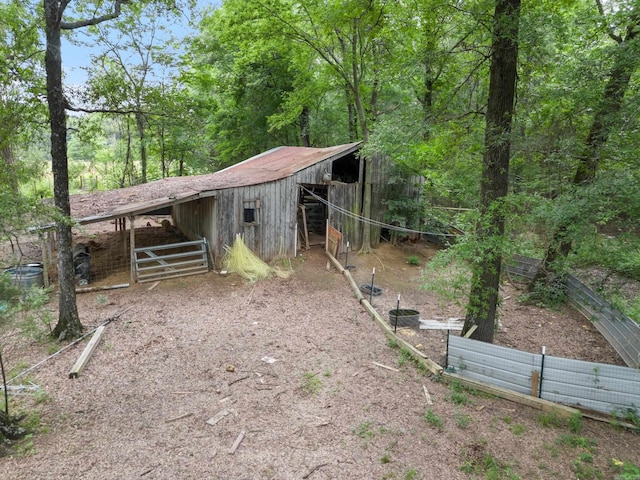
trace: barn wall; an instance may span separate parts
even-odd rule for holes
[[[329,203],[339,206],[354,214],[360,214],[361,206],[359,200],[359,185],[356,183],[348,183],[332,182],[328,194],[328,199]],[[359,223],[355,218],[351,217],[332,209],[329,214],[330,218],[330,225],[341,232],[343,236],[340,251],[344,251],[346,247],[346,243],[348,240],[352,249],[359,248],[361,244],[361,236],[362,230]]]
[[[325,173],[331,173],[331,160],[326,160],[296,173],[290,177],[273,182],[226,189],[216,191],[215,197],[204,198],[175,206],[173,215],[177,226],[191,239],[203,236],[207,238],[216,265],[220,268],[226,245],[232,246],[236,234],[243,234],[245,245],[261,258],[268,262],[281,255],[292,257],[296,255],[297,213],[300,184],[323,185]],[[332,202],[351,211],[358,208],[358,184],[340,184],[333,198]],[[340,219],[341,225],[350,232],[355,231],[353,241],[357,242],[356,235],[360,235],[355,220]],[[247,206],[255,210],[255,222],[245,222],[244,211]]]
[[[372,195],[371,216],[374,221],[385,222],[384,214],[386,207],[383,202],[386,200],[384,193],[390,167],[390,160],[388,156],[379,154],[373,156],[370,165],[372,169]],[[378,246],[380,242],[381,227],[375,226],[370,226],[371,230],[370,236],[371,242],[371,246],[374,248]]]
[[[172,215],[176,225],[189,239],[194,240],[204,237],[209,244],[210,248],[216,236],[215,226],[216,208],[216,200],[213,196],[199,199],[174,206]]]
[[[233,244],[236,234],[242,234],[244,238],[244,243],[257,255],[265,261],[270,261],[281,254],[287,256],[295,256],[295,249],[297,194],[297,185],[293,176],[275,182],[229,189],[220,192],[218,196],[216,225],[219,233],[212,248],[216,254],[216,263],[218,263],[218,257],[224,253],[224,246]],[[245,207],[255,208],[255,221],[250,223],[244,222],[244,211]]]

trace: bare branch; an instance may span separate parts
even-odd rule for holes
[[[130,2],[130,0],[115,0],[113,10],[112,12],[101,16],[83,20],[79,20],[74,22],[60,22],[60,28],[63,30],[72,30],[95,25],[117,18],[121,12],[121,6]],[[64,0],[62,5],[67,6],[69,0]]]
[[[623,38],[615,33],[612,26],[608,24],[607,28],[607,32],[610,37],[619,44],[623,42]],[[603,6],[601,0],[595,0],[599,12],[602,17],[605,23],[607,20],[605,11]]]

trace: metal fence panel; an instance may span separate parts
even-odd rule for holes
[[[620,366],[548,356],[545,359],[541,392],[541,397],[547,400],[554,401],[569,405],[576,405],[602,412],[609,413],[623,409],[640,407],[640,370]]]
[[[533,371],[539,371],[541,380],[540,397],[547,400],[568,405],[578,406],[608,414],[630,410],[640,413],[640,370],[620,366],[589,362],[546,355],[542,364],[542,355],[525,352],[451,335],[448,344],[447,366],[454,368],[459,375],[524,394],[531,395]]]
[[[580,312],[592,321],[593,325],[608,341],[629,367],[640,368],[640,325],[616,309],[608,302],[572,275],[568,275],[565,280],[566,293],[569,299]],[[532,279],[541,260],[515,255],[507,267],[509,273]]]
[[[541,355],[524,352],[461,337],[449,335],[447,366],[452,367],[461,375],[480,381],[525,394],[530,394],[532,389],[532,372],[540,369]]]

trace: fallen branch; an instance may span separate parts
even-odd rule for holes
[[[425,385],[423,385],[423,389],[426,399],[428,405],[432,405],[433,403],[429,393]]]
[[[323,467],[328,465],[328,463],[324,463],[316,466],[301,478],[305,479],[309,478],[313,473]]]
[[[248,374],[247,376],[241,377],[230,382],[228,382],[228,386],[230,386],[236,383],[249,378],[251,377]]]
[[[384,365],[374,361],[373,364],[377,366],[391,371],[397,372],[401,371],[399,370],[389,366]]]
[[[187,418],[193,415],[194,414],[190,412],[190,413],[183,414],[177,417],[172,418],[165,421],[165,423],[169,423],[186,418]]]
[[[245,430],[242,430],[229,450],[229,454],[233,455],[237,449],[244,438],[246,433]]]

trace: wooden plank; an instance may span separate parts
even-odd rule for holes
[[[245,430],[242,430],[229,450],[229,454],[233,455],[237,449],[244,438],[246,433]]]
[[[372,363],[377,366],[391,371],[397,372],[401,371],[397,369],[380,363],[373,361]]]
[[[355,297],[361,302],[364,300],[364,297],[358,286],[348,270],[343,270],[343,274],[348,281],[352,288],[354,292]]]
[[[428,405],[432,405],[433,403],[430,395],[428,391],[426,386],[423,383],[423,391]]]
[[[570,417],[574,415],[581,415],[581,412],[577,409],[569,407],[539,398],[519,393],[506,389],[494,386],[475,380],[470,379],[453,373],[443,372],[442,375],[445,380],[454,381],[458,382],[464,385],[499,397],[508,400],[547,412],[554,412],[563,417]]]
[[[327,246],[328,251],[335,257],[337,256],[339,248],[341,244],[342,240],[342,236],[341,232],[330,226],[327,226],[327,239],[328,237]]]
[[[230,409],[223,409],[212,417],[207,420],[206,423],[213,426],[217,424],[219,422],[225,417],[230,414],[234,411]]]
[[[470,338],[471,335],[478,329],[478,325],[472,325],[472,327],[465,333],[464,338]]]
[[[69,378],[77,378],[79,374],[88,362],[92,355],[104,331],[105,327],[104,325],[100,325],[96,330],[93,336],[87,345],[85,349],[72,368],[69,374]]]
[[[419,319],[419,328],[427,330],[453,330],[458,331],[462,330],[464,323],[463,319],[454,318],[450,318],[445,321],[443,321],[432,319],[424,320],[426,319]]]

